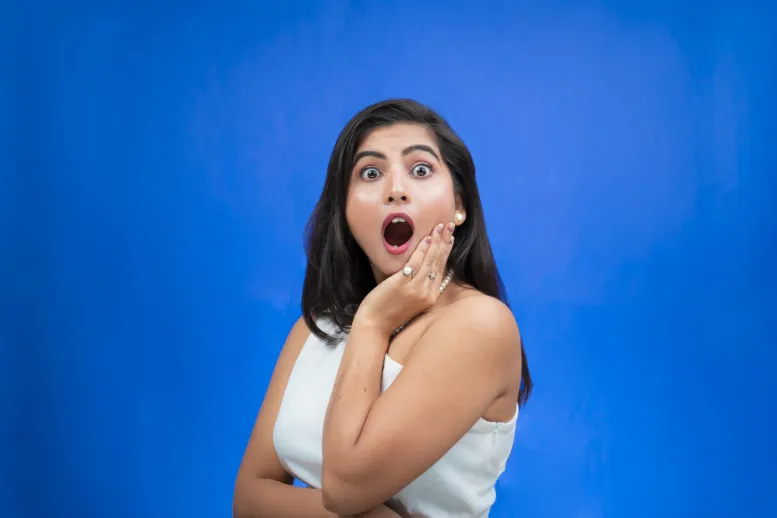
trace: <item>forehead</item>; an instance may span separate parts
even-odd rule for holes
[[[358,151],[365,150],[380,150],[389,152],[393,150],[401,150],[412,145],[427,145],[436,150],[438,147],[433,133],[426,127],[418,124],[404,123],[398,123],[388,126],[380,127],[367,134],[359,147]]]

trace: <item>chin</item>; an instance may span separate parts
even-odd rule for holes
[[[401,271],[404,266],[405,265],[401,265],[396,267],[385,269],[387,268],[381,268],[380,271],[385,277],[389,277]]]
[[[409,254],[405,254],[401,256],[390,256],[384,249],[382,252],[383,256],[376,260],[369,259],[374,272],[379,273],[385,278],[389,277],[397,273],[403,269],[409,258]]]

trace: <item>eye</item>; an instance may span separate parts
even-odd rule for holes
[[[432,169],[430,165],[423,163],[415,165],[410,172],[415,176],[420,177],[427,177],[431,175]]]
[[[367,167],[360,172],[360,178],[367,180],[374,180],[380,177],[382,173],[378,169],[374,167]]]

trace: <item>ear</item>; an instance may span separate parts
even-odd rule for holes
[[[454,221],[456,226],[460,226],[462,224],[466,221],[466,211],[463,205],[463,202],[460,194],[455,194],[455,206]]]

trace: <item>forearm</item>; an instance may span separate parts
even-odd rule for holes
[[[233,509],[233,518],[380,518],[401,518],[402,515],[396,513],[385,505],[381,505],[366,512],[353,515],[341,515],[327,511],[323,506],[322,493],[320,489],[298,487],[270,479],[253,478],[253,480],[240,483],[236,492]]]
[[[383,331],[368,324],[362,324],[355,321],[348,338],[350,345],[346,349],[336,378],[324,427],[324,457],[334,462],[346,461],[351,458],[371,409],[380,394],[383,364],[388,344],[388,338]]]
[[[324,508],[321,490],[294,486],[270,479],[262,479],[251,476],[250,480],[239,481],[236,489],[233,507],[233,518],[338,518],[337,514],[329,512]]]

